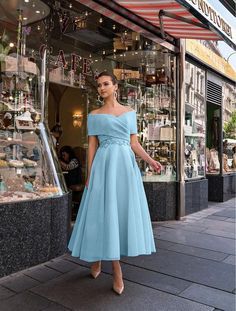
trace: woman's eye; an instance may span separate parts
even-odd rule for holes
[[[107,82],[104,83],[105,87],[106,86],[110,84]]]

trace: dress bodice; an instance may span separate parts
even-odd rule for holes
[[[125,141],[129,143],[130,141],[130,134],[137,134],[137,129],[136,112],[133,110],[124,113],[118,116],[110,114],[88,114],[88,136],[98,136],[99,142],[101,146],[105,144],[106,141],[122,143],[121,141]]]

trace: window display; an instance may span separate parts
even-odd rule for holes
[[[133,53],[125,53],[126,59],[125,65],[129,68],[133,65],[133,69],[114,69],[114,73],[120,82],[120,92],[119,96],[120,102],[126,105],[130,105],[137,112],[138,126],[138,132],[139,140],[142,146],[151,156],[162,164],[163,169],[159,174],[151,170],[149,166],[137,157],[138,163],[143,177],[143,181],[176,181],[176,102],[174,77],[175,75],[175,56],[161,50],[157,52],[154,43],[151,51],[144,50]]]
[[[42,61],[39,55],[32,56],[32,48],[37,44],[34,40],[36,36],[36,26],[27,27],[23,22],[31,18],[27,16],[27,10],[24,11],[25,2],[21,10],[12,12],[12,17],[11,22],[18,22],[18,33],[13,32],[14,27],[5,28],[8,24],[0,21],[0,104],[0,203],[24,200],[29,200],[54,196],[63,194],[66,189],[60,177],[60,172],[54,152],[49,145],[52,145],[46,126],[42,123],[41,104],[44,103],[43,92],[45,77],[45,73],[40,73],[41,63]],[[36,4],[45,9],[44,14],[46,14],[47,7],[39,0]],[[31,49],[28,48],[28,41],[31,43]]]
[[[205,114],[205,74],[204,70],[186,61],[186,69],[185,102],[185,123],[184,127],[185,139],[185,180],[204,177],[205,175],[206,160],[205,159],[205,121],[206,123]],[[208,159],[208,170],[210,166]],[[207,159],[210,157],[207,153]]]

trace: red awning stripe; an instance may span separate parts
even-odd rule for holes
[[[163,10],[181,17],[187,18],[188,20],[197,22],[200,24],[202,23],[195,17],[184,7],[180,4],[175,1],[171,0],[127,0],[113,0],[118,4],[127,9],[154,25],[160,27],[159,16],[159,11]],[[167,17],[164,14],[163,19],[164,31],[170,35],[177,38],[193,38],[198,39],[221,40],[220,36],[215,33],[209,29],[199,27],[199,26],[190,24],[173,18]]]

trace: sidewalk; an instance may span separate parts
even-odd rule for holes
[[[43,264],[0,279],[0,311],[37,311],[41,310],[50,311],[82,310],[89,311],[124,311],[208,311],[215,310],[235,311],[235,209],[236,201],[232,199],[224,203],[209,203],[209,208],[186,217],[180,221],[168,221],[153,224],[157,248],[157,253],[150,256],[141,256],[133,258],[123,258],[122,263],[125,285],[125,290],[122,296],[116,295],[111,289],[112,284],[111,263],[103,263],[103,274],[96,281],[89,276],[89,269],[86,263],[71,257],[68,254]]]

